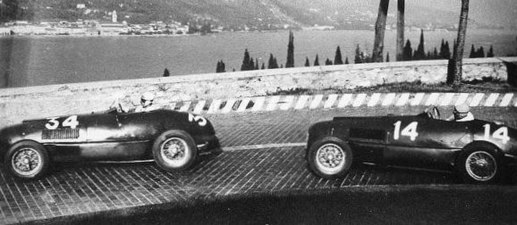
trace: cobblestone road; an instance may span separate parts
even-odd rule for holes
[[[345,190],[349,187],[396,185],[457,185],[452,174],[396,169],[383,169],[371,166],[356,166],[345,178],[334,180],[326,180],[315,177],[306,168],[303,146],[279,147],[267,147],[272,144],[291,143],[304,143],[307,129],[314,122],[332,118],[333,116],[384,115],[388,113],[399,114],[412,114],[422,111],[421,107],[411,108],[407,107],[391,108],[375,107],[373,108],[355,108],[335,110],[299,110],[252,113],[238,113],[206,115],[213,122],[223,147],[223,153],[204,156],[193,169],[185,172],[175,173],[164,172],[153,163],[121,164],[97,164],[63,165],[57,166],[51,174],[38,181],[17,181],[3,170],[0,171],[0,224],[39,221],[47,219],[56,220],[70,216],[78,216],[106,212],[117,212],[123,214],[148,206],[166,203],[182,205],[191,204],[196,201],[208,201],[228,196],[296,191],[329,190],[337,189]],[[517,127],[517,110],[513,108],[473,108],[478,118],[505,121],[509,126]],[[508,188],[515,191],[513,187]]]

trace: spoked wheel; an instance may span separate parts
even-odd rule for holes
[[[309,149],[308,160],[310,169],[317,175],[324,178],[334,178],[344,176],[348,172],[353,160],[353,155],[351,150],[346,143],[336,138],[322,138],[324,139],[315,142]]]
[[[487,144],[482,143],[478,144],[477,143],[466,147],[463,152],[461,152],[456,163],[457,168],[459,173],[462,177],[465,182],[472,183],[493,183],[497,182],[502,175],[502,166],[499,159],[498,155],[496,153],[495,148]]]
[[[5,164],[10,172],[14,175],[19,178],[28,179],[35,179],[39,178],[44,175],[47,171],[49,166],[49,160],[48,155],[45,148],[41,144],[31,141],[22,141],[12,146],[9,150],[5,159]]]
[[[187,169],[195,162],[197,155],[197,148],[194,141],[191,136],[187,133],[183,131],[168,131],[159,136],[155,141],[153,148],[153,155],[156,162],[161,168],[168,171],[179,170],[183,170]]]

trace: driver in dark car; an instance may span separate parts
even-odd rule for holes
[[[151,111],[157,109],[153,104],[154,98],[154,94],[150,92],[146,92],[142,94],[140,101],[140,105],[135,106],[130,100],[124,99],[122,100],[118,99],[113,102],[110,107],[109,111],[114,110],[118,112],[128,113],[137,112],[146,112]]]
[[[446,120],[450,121],[463,122],[471,121],[474,120],[474,116],[470,111],[470,107],[466,104],[465,103],[458,105],[454,106],[453,115]]]

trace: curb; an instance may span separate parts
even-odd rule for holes
[[[364,93],[354,94],[348,93],[346,94],[310,95],[302,95],[298,96],[288,95],[266,96],[256,97],[221,99],[175,102],[168,104],[161,104],[166,108],[178,111],[191,112],[198,114],[224,114],[232,112],[240,113],[247,112],[285,110],[320,109],[327,109],[364,106],[369,107],[383,107],[424,106],[448,106],[457,105],[465,103],[472,107],[517,107],[517,100],[516,93],[374,93],[368,94]]]

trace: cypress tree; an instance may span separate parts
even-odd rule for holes
[[[390,56],[388,51],[386,57],[386,62],[390,62]]]
[[[249,53],[247,49],[245,49],[245,51],[243,61],[241,67],[241,71],[244,71],[249,70],[250,61],[250,57]]]
[[[339,46],[338,45],[335,53],[334,63],[335,65],[339,65],[343,64],[341,51]]]
[[[487,57],[494,57],[493,48],[493,46],[491,45],[489,50],[487,54]]]
[[[273,69],[278,68],[278,66],[276,58],[270,53],[270,56],[268,62],[268,69]]]
[[[310,65],[310,63],[308,57],[306,57],[305,63],[305,67],[309,67]]]
[[[332,65],[332,61],[331,60],[327,58],[325,62],[325,65]]]
[[[294,36],[292,32],[293,31],[289,31],[289,37],[288,50],[287,55],[286,68],[294,67]]]
[[[412,52],[411,43],[409,39],[406,42],[406,43],[403,50],[403,60],[406,61],[412,60],[413,56],[412,58]]]
[[[345,59],[345,64],[349,64],[349,61],[347,56]]]
[[[438,59],[439,57],[437,48],[435,47],[434,49],[432,58],[434,59]]]
[[[469,58],[476,58],[477,51],[475,49],[474,45],[472,44],[469,56]]]
[[[262,64],[261,69],[264,70],[265,68],[265,63],[263,61]]]
[[[356,64],[363,63],[363,60],[361,54],[362,56],[362,53],[360,49],[359,44],[357,44],[355,52],[355,56],[354,63]]]
[[[476,56],[476,57],[481,58],[485,57],[484,48],[481,46],[478,50]]]
[[[170,75],[169,71],[166,67],[163,74],[163,77],[169,77]]]
[[[255,68],[255,70],[259,70],[259,61],[258,58],[255,62],[254,70]]]
[[[249,64],[247,66],[248,70],[254,70],[255,64],[253,59],[251,56]]]
[[[413,57],[414,60],[421,60],[426,58],[426,56],[424,44],[424,37],[423,30],[421,30],[420,41],[420,42],[417,49],[414,54]]]
[[[446,41],[444,47],[443,58],[446,59],[450,59],[451,55],[450,49],[448,41]]]
[[[318,54],[317,54],[314,61],[314,66],[319,66],[319,58]]]
[[[444,39],[442,39],[440,47],[439,57],[442,59],[446,58],[444,57],[445,49],[445,43]]]

